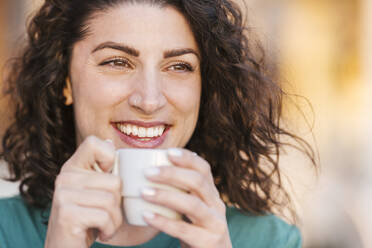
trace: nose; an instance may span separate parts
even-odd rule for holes
[[[129,105],[137,111],[143,114],[150,115],[155,113],[162,109],[166,104],[167,101],[165,95],[164,97],[162,81],[160,75],[154,71],[155,72],[150,72],[142,73],[138,78],[135,89],[132,93],[129,98]]]

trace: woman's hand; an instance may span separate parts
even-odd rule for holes
[[[79,147],[72,157],[64,164],[55,182],[55,188],[49,222],[45,247],[50,248],[68,247],[71,248],[88,248],[94,242],[98,234],[100,239],[105,240],[113,236],[121,225],[123,219],[120,207],[121,201],[121,182],[120,178],[111,174],[94,172],[92,166],[97,162],[103,171],[108,171],[112,168],[115,158],[115,147],[111,142],[103,141],[93,136],[86,139]]]
[[[151,213],[144,213],[144,218],[149,225],[179,239],[190,247],[217,248],[228,248],[232,247],[225,215],[226,208],[224,203],[220,198],[218,190],[215,186],[210,166],[205,160],[190,151],[183,149],[169,149],[169,158],[175,166],[167,167],[151,168],[145,172],[148,179],[154,182],[171,185],[186,191],[184,192],[178,192],[147,188],[143,190],[143,198],[148,201],[157,204],[165,206],[185,215],[190,221],[190,223],[182,220],[171,220],[162,216]]]

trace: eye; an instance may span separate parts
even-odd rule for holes
[[[179,72],[190,72],[194,71],[194,69],[190,64],[186,63],[176,63],[178,64],[174,64],[168,67],[168,68],[170,71]]]
[[[123,58],[112,58],[114,59],[110,59],[99,64],[99,66],[108,66],[113,68],[122,69],[132,69],[133,67],[129,61],[127,59]]]

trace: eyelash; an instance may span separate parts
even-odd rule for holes
[[[123,66],[127,68],[128,66],[131,67],[133,67],[127,59],[119,58],[113,58],[111,59],[103,62],[98,65],[100,66],[104,66],[108,65],[112,67],[123,67]],[[184,66],[186,71],[190,72],[194,72],[195,68],[194,70],[193,66],[188,63],[183,62],[179,62],[177,63],[172,65],[167,68],[169,68],[179,66]],[[122,63],[122,65],[116,65],[114,64],[118,62]]]
[[[121,58],[113,58],[107,61],[105,61],[99,64],[99,66],[103,66],[108,65],[112,67],[128,67],[126,66],[132,67],[132,66],[129,62],[128,60]],[[115,65],[115,63],[116,63],[119,62],[123,64],[121,65]]]
[[[194,69],[190,64],[182,62],[181,62],[174,64],[169,67],[184,66],[187,71],[192,72],[194,71]]]

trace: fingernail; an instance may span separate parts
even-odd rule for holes
[[[156,192],[154,189],[147,187],[142,189],[142,194],[148,196],[153,196],[157,193]]]
[[[148,211],[144,211],[142,215],[146,218],[149,219],[153,219],[155,217],[154,213]]]
[[[113,141],[110,139],[106,139],[105,142],[113,144]]]
[[[145,169],[144,173],[146,177],[147,176],[150,177],[159,175],[160,173],[160,172],[159,168],[153,167]]]
[[[182,151],[180,149],[176,148],[171,148],[169,149],[168,150],[168,155],[175,157],[181,157],[182,155]]]

